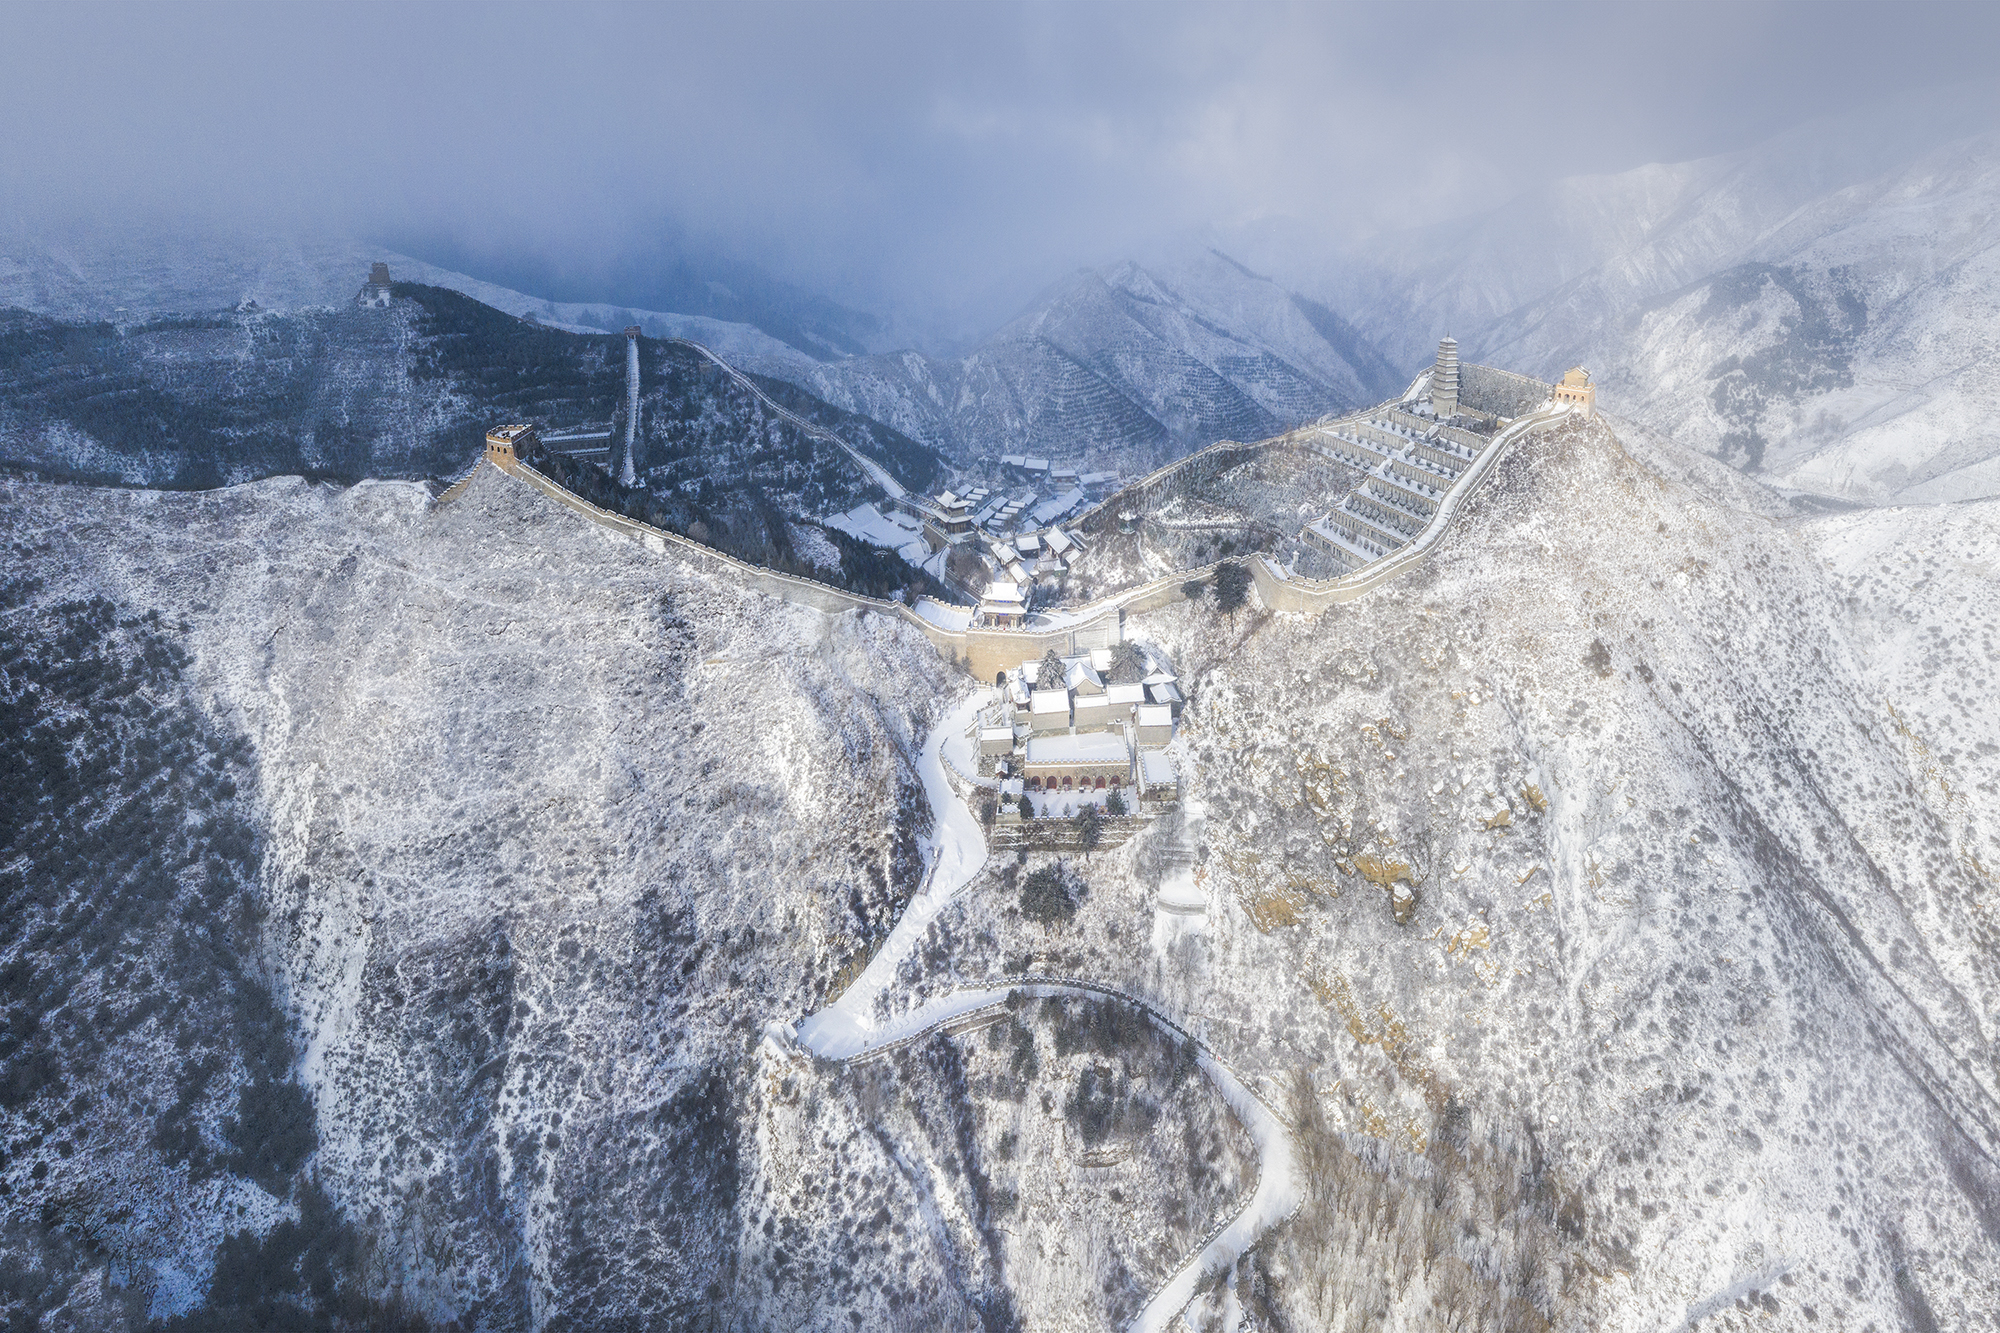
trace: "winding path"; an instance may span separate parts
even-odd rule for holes
[[[966,732],[991,693],[982,690],[955,709],[932,730],[922,750],[918,766],[935,821],[934,855],[924,884],[866,968],[835,1002],[800,1022],[795,1033],[774,1031],[774,1039],[790,1038],[819,1056],[845,1061],[869,1058],[921,1039],[966,1017],[1002,1006],[1013,991],[1043,999],[1065,996],[1110,997],[1138,1006],[1154,1022],[1196,1046],[1198,1062],[1253,1139],[1260,1159],[1257,1185],[1237,1208],[1223,1215],[1155,1292],[1129,1327],[1141,1333],[1167,1329],[1192,1298],[1205,1276],[1228,1267],[1270,1228],[1296,1211],[1300,1198],[1293,1143],[1282,1118],[1230,1066],[1149,999],[1106,985],[1077,978],[1025,977],[1003,988],[954,990],[890,1020],[876,1018],[877,1003],[939,913],[978,874],[988,854],[979,821],[952,788],[945,766],[971,771],[975,766]]]

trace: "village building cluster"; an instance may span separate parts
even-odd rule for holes
[[[1173,740],[1184,698],[1170,662],[1154,648],[1133,642],[1066,656],[1053,652],[999,675],[996,701],[983,712],[978,724],[979,752],[1000,782],[1002,820],[1019,819],[1021,798],[1039,793],[1128,792],[1147,800],[1174,799],[1178,776],[1163,749]]]
[[[825,521],[826,525],[875,545],[895,549],[906,561],[959,589],[978,604],[974,624],[1018,628],[1025,619],[1037,589],[1061,584],[1083,552],[1082,542],[1066,523],[1089,505],[1094,494],[1115,485],[1119,476],[1111,471],[1081,474],[1070,468],[1051,468],[1046,460],[1009,455],[1002,463],[1036,481],[1050,482],[1058,489],[1048,496],[1033,485],[1019,489],[975,485],[929,497],[906,497],[895,508],[864,504]]]

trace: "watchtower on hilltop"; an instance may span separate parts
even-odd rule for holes
[[[356,304],[365,308],[386,308],[390,305],[392,281],[386,262],[376,261],[372,266],[369,278],[355,298]]]
[[[1566,371],[1559,383],[1552,388],[1552,399],[1559,405],[1570,405],[1575,412],[1587,419],[1594,418],[1595,386],[1591,382],[1589,372],[1581,367],[1574,367]]]
[[[485,459],[510,472],[522,453],[528,452],[537,441],[536,429],[530,424],[509,424],[496,427],[488,431],[485,438]]]

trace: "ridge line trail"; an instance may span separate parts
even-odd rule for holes
[[[1185,1036],[1185,1029],[1149,1000],[1109,986],[1044,982],[954,990],[886,1022],[874,1018],[875,1004],[934,920],[983,867],[988,854],[982,829],[969,807],[956,796],[944,767],[967,757],[944,753],[969,748],[965,732],[993,694],[981,688],[934,726],[921,751],[918,767],[935,820],[935,853],[923,886],[859,977],[832,1003],[797,1023],[795,1041],[818,1056],[848,1062],[912,1039],[965,1014],[1001,1002],[1014,990],[1045,999],[1059,995],[1112,996],[1138,1006],[1151,1020]],[[1284,1121],[1217,1055],[1197,1040],[1198,1063],[1255,1143],[1260,1163],[1255,1189],[1158,1288],[1129,1327],[1137,1333],[1157,1333],[1173,1323],[1205,1277],[1232,1264],[1272,1226],[1290,1216],[1300,1200],[1293,1142]],[[767,1028],[775,1046],[786,1045],[782,1023]]]

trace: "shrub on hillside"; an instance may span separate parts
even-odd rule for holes
[[[1229,561],[1218,566],[1213,576],[1213,583],[1215,588],[1217,609],[1225,613],[1232,613],[1245,605],[1252,580],[1249,569],[1239,562]]]
[[[1026,876],[1022,883],[1020,903],[1022,912],[1028,919],[1045,926],[1064,925],[1073,919],[1086,887],[1069,869],[1065,862],[1059,859],[1037,869]]]

